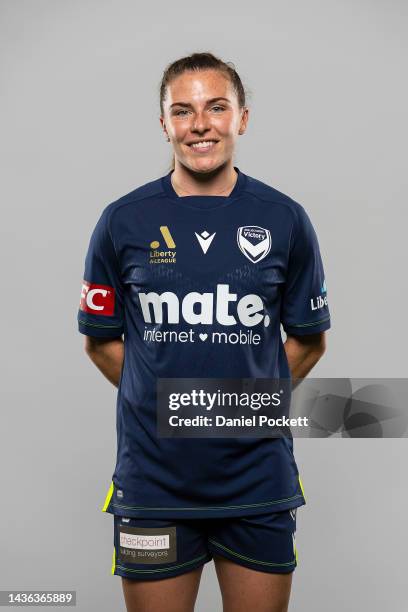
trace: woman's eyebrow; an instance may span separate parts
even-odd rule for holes
[[[209,99],[206,103],[206,105],[212,104],[217,101],[224,101],[230,103],[230,99],[223,97],[214,97],[216,98]],[[191,103],[181,101],[179,102],[175,102],[170,105],[170,109],[175,106],[192,107]]]

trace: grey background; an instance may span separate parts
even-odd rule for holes
[[[236,164],[244,171],[291,195],[307,208],[318,234],[325,265],[334,328],[328,333],[328,352],[313,371],[313,377],[406,377],[406,209],[407,7],[402,1],[322,0],[279,2],[140,3],[135,1],[57,0],[0,1],[1,78],[1,181],[2,342],[1,429],[0,580],[2,589],[76,589],[80,611],[124,610],[119,577],[111,577],[112,517],[100,511],[113,471],[116,451],[115,391],[82,352],[84,338],[76,332],[76,317],[85,253],[90,235],[103,206],[132,189],[167,172],[171,154],[158,122],[158,86],[165,64],[185,54],[206,49],[234,62],[251,94],[249,131],[240,140]],[[310,440],[295,440],[296,457],[309,503],[298,514],[299,566],[295,573],[290,611],[405,611],[406,489],[402,468],[407,459],[406,440]],[[196,609],[200,612],[222,609],[213,564],[205,566]]]

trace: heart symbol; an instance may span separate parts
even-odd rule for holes
[[[209,334],[206,334],[200,333],[199,336],[202,341],[205,341],[207,339],[208,335]]]

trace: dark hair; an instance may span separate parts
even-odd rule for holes
[[[187,71],[200,71],[213,69],[224,73],[232,84],[238,99],[239,106],[242,108],[246,105],[246,96],[244,87],[233,63],[231,62],[225,62],[215,56],[209,52],[204,52],[200,53],[195,53],[177,60],[168,65],[163,74],[160,86],[160,110],[163,116],[163,103],[166,97],[167,87],[172,80]],[[172,170],[174,167],[174,157],[173,155]]]

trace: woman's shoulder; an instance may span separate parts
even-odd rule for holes
[[[266,202],[268,202],[280,204],[290,209],[293,213],[298,214],[304,210],[302,205],[287,194],[279,190],[271,185],[253,177],[246,175],[247,178],[245,190],[257,198]]]
[[[128,208],[136,205],[140,202],[143,202],[147,199],[156,197],[163,194],[162,179],[158,178],[141,185],[133,189],[129,192],[110,202],[103,208],[102,215],[110,218],[118,212],[122,210],[125,215]]]

